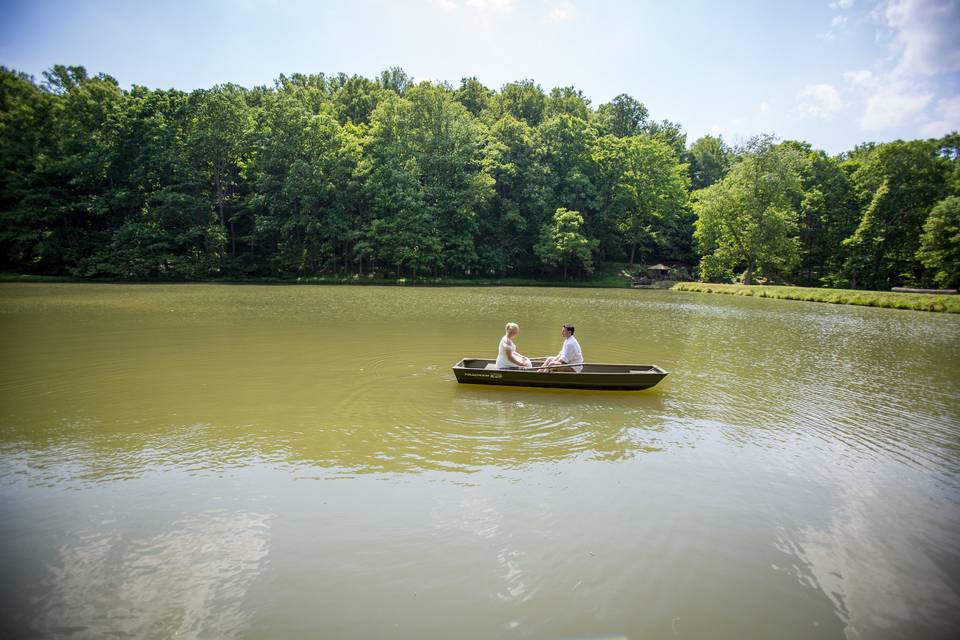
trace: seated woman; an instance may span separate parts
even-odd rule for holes
[[[530,359],[516,352],[516,348],[513,340],[519,333],[519,327],[516,323],[508,322],[505,327],[506,332],[499,344],[499,351],[496,363],[497,368],[504,369],[527,368],[531,367],[531,363]]]

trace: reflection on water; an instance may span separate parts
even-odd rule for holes
[[[960,637],[960,370],[960,322],[956,316],[669,292],[538,289],[420,289],[354,287],[0,285],[0,552],[9,576],[0,586],[6,616],[0,635],[183,637],[826,637]],[[588,361],[654,363],[672,372],[656,389],[641,393],[508,389],[457,385],[449,366],[463,356],[492,356],[507,319],[521,323],[518,349],[533,356],[557,352],[560,323],[573,321]]]
[[[261,514],[228,514],[207,513],[173,523],[167,531],[151,536],[129,539],[118,533],[102,530],[77,532],[60,548],[44,582],[46,593],[38,616],[33,625],[35,631],[48,636],[87,638],[112,636],[141,637],[239,638],[251,613],[244,606],[244,600],[251,585],[261,572],[268,553],[269,518]]]

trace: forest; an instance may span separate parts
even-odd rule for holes
[[[680,264],[703,281],[882,289],[898,286],[956,287],[960,282],[960,136],[862,145],[834,156],[803,142],[760,135],[736,147],[713,135],[689,143],[680,123],[652,118],[643,102],[624,93],[596,107],[574,86],[543,90],[533,79],[509,83],[495,91],[471,77],[457,85],[415,81],[397,66],[371,78],[355,75],[280,75],[273,85],[248,88],[229,84],[187,92],[134,86],[126,90],[107,74],[90,75],[83,67],[58,65],[43,73],[43,80],[0,66],[0,272],[143,281],[264,278],[586,278],[604,265]]]

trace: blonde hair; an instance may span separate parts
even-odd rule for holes
[[[510,333],[511,330],[518,331],[520,326],[516,323],[512,322],[508,322],[507,324],[506,322],[505,329],[506,333]]]

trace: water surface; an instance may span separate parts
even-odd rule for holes
[[[528,638],[602,637],[955,638],[960,632],[960,323],[951,315],[673,292],[585,289],[58,285],[0,285],[0,482],[1,636],[300,638],[305,637]],[[520,322],[519,351],[536,357],[560,350],[559,324],[573,321],[587,361],[657,364],[672,374],[655,389],[640,393],[505,389],[457,385],[449,366],[462,356],[493,356],[506,320]]]

